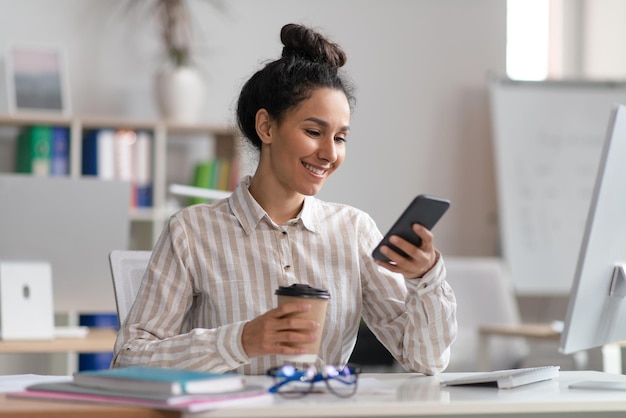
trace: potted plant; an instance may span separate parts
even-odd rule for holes
[[[155,77],[155,95],[160,113],[167,120],[187,123],[194,122],[198,119],[206,94],[203,74],[193,61],[193,27],[188,0],[154,0],[150,2],[143,0],[133,0],[134,5],[149,5],[153,14],[162,45],[164,56],[164,64],[157,69]],[[221,0],[207,0],[218,10],[223,11],[224,7]]]
[[[186,67],[190,65],[191,59],[192,27],[188,5],[185,0],[157,0],[154,9],[160,31],[161,38],[169,62],[175,67]]]

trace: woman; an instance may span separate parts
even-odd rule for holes
[[[172,216],[155,246],[142,287],[115,344],[114,367],[144,364],[219,372],[234,371],[258,375],[280,363],[280,355],[302,354],[301,344],[313,341],[315,328],[324,325],[318,363],[345,364],[351,355],[361,317],[403,367],[409,370],[433,375],[447,367],[450,345],[456,334],[455,298],[445,279],[445,269],[430,232],[417,224],[413,229],[423,240],[419,248],[397,237],[392,242],[411,257],[405,258],[384,247],[383,252],[392,263],[377,262],[370,253],[382,237],[373,220],[366,213],[345,205],[323,202],[315,198],[328,177],[338,169],[345,157],[353,95],[339,70],[347,59],[341,48],[307,27],[291,24],[282,27],[281,38],[284,46],[281,58],[266,65],[249,79],[240,93],[237,111],[239,125],[245,137],[260,153],[255,175],[243,179],[229,199],[187,207]],[[331,297],[324,324],[286,318],[289,314],[309,310],[307,303],[291,303],[275,309],[275,289],[299,282],[330,291]]]

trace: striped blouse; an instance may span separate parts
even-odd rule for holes
[[[331,297],[327,310],[318,362],[329,364],[346,364],[354,347],[361,318],[401,365],[408,370],[432,375],[444,370],[449,361],[449,347],[456,335],[456,300],[446,280],[443,258],[421,279],[407,280],[376,265],[370,253],[382,237],[371,216],[348,205],[324,202],[314,197],[306,197],[300,215],[282,225],[276,225],[248,192],[250,177],[246,177],[228,199],[183,208],[170,218],[156,244],[136,300],[116,340],[113,367],[143,364],[218,372],[234,371],[247,374],[261,374],[280,363],[277,356],[249,358],[242,347],[241,337],[244,323],[276,306],[275,290],[280,286],[302,283],[329,290]]]

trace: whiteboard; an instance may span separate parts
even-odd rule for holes
[[[565,295],[569,293],[573,278],[602,148],[612,109],[616,103],[626,103],[626,83],[554,81],[540,82],[524,82],[495,79],[490,82],[490,93],[499,217],[499,233],[502,255],[509,267],[517,293],[528,295]]]

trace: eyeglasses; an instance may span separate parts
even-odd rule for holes
[[[347,365],[340,367],[325,365],[319,369],[313,366],[300,370],[289,364],[267,370],[266,374],[274,378],[275,384],[269,390],[270,393],[275,393],[287,398],[300,398],[314,391],[315,382],[324,382],[328,390],[333,394],[339,397],[346,398],[355,394],[357,389],[358,377],[360,373],[360,368],[355,365]]]

